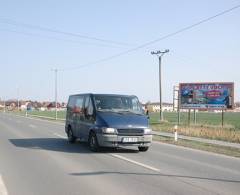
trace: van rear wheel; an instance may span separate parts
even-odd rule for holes
[[[100,146],[99,148],[97,137],[95,133],[93,132],[91,132],[89,136],[89,141],[88,139],[90,150],[94,152],[98,152],[100,150]]]
[[[74,143],[76,140],[76,138],[73,134],[71,127],[69,127],[68,130],[67,134],[68,138],[68,142],[70,143]]]
[[[150,148],[146,146],[144,147],[138,147],[139,151],[144,152],[148,150]]]

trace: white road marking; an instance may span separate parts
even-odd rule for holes
[[[33,120],[39,121],[43,122],[50,123],[63,126],[66,124],[62,122],[56,122],[48,120],[40,119],[41,118],[36,118],[29,116],[29,117],[17,115],[12,114],[8,114],[16,117],[23,118]]]
[[[66,139],[67,137],[59,134],[57,133],[53,133],[54,135],[61,138]]]
[[[5,185],[3,179],[1,175],[0,176],[0,195],[8,195],[8,193]]]
[[[127,158],[120,155],[114,154],[109,154],[112,156],[119,159],[126,161],[131,163],[145,168],[156,172],[160,172],[160,169],[158,169],[154,167],[141,163]]]
[[[29,127],[34,128],[36,128],[36,126],[31,124],[29,124]]]

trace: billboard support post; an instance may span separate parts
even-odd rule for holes
[[[222,128],[224,125],[224,110],[222,108]]]
[[[180,125],[180,110],[179,107],[177,113],[178,111],[178,125]]]
[[[191,115],[189,114],[191,114],[191,110],[189,108],[188,113],[188,126],[190,126]]]
[[[178,117],[177,121],[178,119],[178,125],[180,125],[180,96],[178,91],[178,106],[177,107]]]
[[[194,109],[194,123],[196,126],[197,118],[196,113],[196,109]]]

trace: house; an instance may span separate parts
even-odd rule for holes
[[[17,100],[8,100],[8,102],[7,100],[5,104],[7,109],[8,110],[15,110],[16,109],[18,104]]]
[[[0,101],[0,110],[3,110],[5,106],[5,102],[4,101]]]
[[[150,103],[146,104],[147,108],[149,112],[160,112],[160,103],[156,102],[154,103]],[[173,111],[173,104],[171,103],[162,103],[162,111],[166,111],[171,112]]]
[[[56,106],[56,103],[55,102],[51,102],[47,107],[48,110],[55,110]],[[61,104],[59,103],[57,103],[57,109],[61,108]]]
[[[19,101],[19,109],[22,110],[27,110],[27,108],[28,108],[30,103],[32,102],[30,101],[21,101],[23,100]]]
[[[61,107],[63,108],[67,108],[67,103],[63,102],[62,101]]]

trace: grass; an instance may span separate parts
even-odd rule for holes
[[[32,115],[36,115],[50,117],[55,118],[55,111],[29,111],[28,114]],[[58,111],[57,114],[59,119],[65,119],[66,115],[66,112],[64,111]]]
[[[165,143],[177,145],[200,150],[212,152],[220,154],[222,154],[235,157],[240,157],[240,149],[236,148],[223,146],[211,144],[194,141],[184,140],[181,139],[176,142],[172,138],[160,136],[154,136],[153,140]]]
[[[222,114],[220,113],[200,112],[196,114],[197,116],[197,124],[205,126],[221,126],[221,120]],[[227,112],[225,113],[224,114],[224,126],[227,126],[232,128],[236,130],[240,130],[240,113],[237,113]],[[177,113],[173,112],[164,112],[163,115],[165,120],[169,123],[177,124]],[[159,123],[159,113],[150,113],[150,124]],[[188,121],[188,113],[181,113],[180,116],[180,121],[182,125],[187,125]],[[193,123],[193,113],[191,113],[191,123]]]
[[[28,111],[28,114],[29,116],[34,115],[45,117],[49,117],[50,118],[55,119],[55,111]],[[65,119],[66,115],[66,111],[59,111],[57,112],[58,116],[58,119]],[[14,113],[21,115],[26,115],[26,111],[14,111]]]
[[[180,125],[178,128],[178,133],[182,135],[197,137],[201,137],[203,138],[220,140],[238,143],[240,143],[240,131],[229,128],[224,128],[217,126],[200,126],[202,125],[188,126]],[[157,124],[151,125],[151,128],[156,131],[161,131],[173,133],[174,131],[173,125],[168,123],[160,123],[162,124]]]

